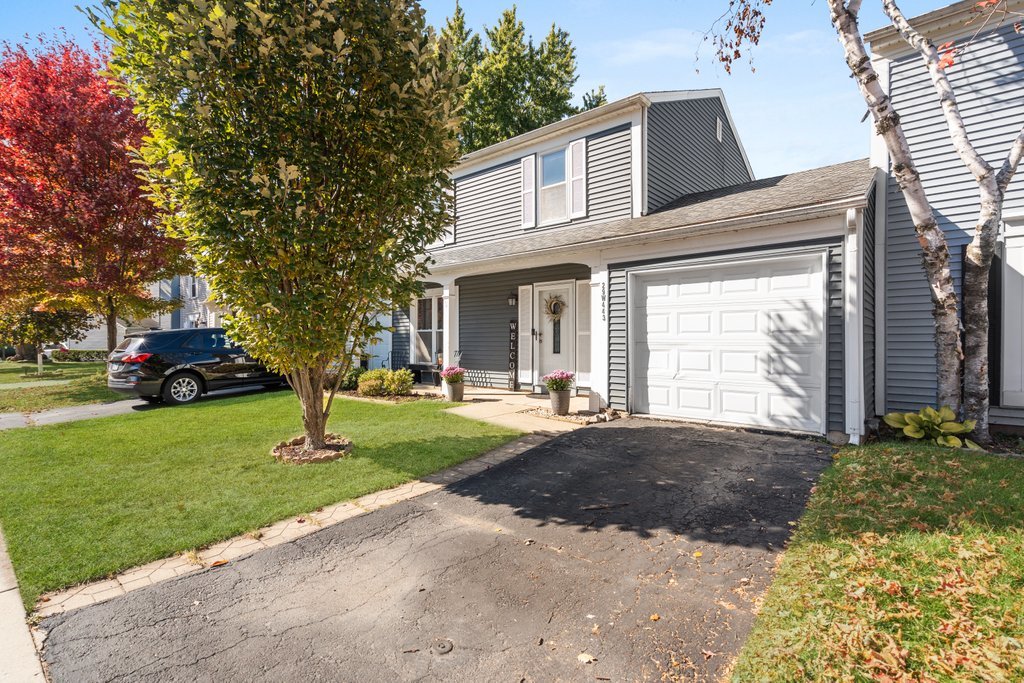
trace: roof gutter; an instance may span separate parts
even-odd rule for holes
[[[637,233],[593,240],[560,246],[521,250],[513,254],[478,258],[450,264],[436,264],[430,269],[433,274],[466,267],[470,263],[476,264],[520,258],[524,256],[576,251],[589,248],[612,248],[618,246],[632,246],[653,243],[682,238],[687,238],[782,224],[846,214],[846,210],[864,208],[867,204],[867,194],[857,195],[825,203],[703,223],[659,229],[643,233]]]

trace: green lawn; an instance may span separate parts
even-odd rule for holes
[[[133,398],[132,396],[111,391],[106,387],[106,375],[102,373],[94,373],[74,380],[66,384],[52,384],[33,387],[5,388],[0,384],[0,413],[9,412],[35,412],[53,408],[111,402]]]
[[[96,375],[105,372],[105,362],[80,362],[58,363],[46,361],[44,365],[44,373],[50,373],[43,379],[74,379]],[[0,362],[0,390],[4,384],[18,383],[33,381],[33,377],[24,375],[37,372],[37,365],[33,362]]]
[[[733,680],[1024,681],[1024,461],[936,448],[889,443],[841,450],[832,468],[824,474],[789,547],[751,635],[738,660]]]
[[[102,576],[179,552],[200,547],[330,504],[396,485],[455,464],[516,438],[518,432],[442,412],[448,405],[438,401],[420,401],[394,405],[338,399],[329,428],[354,440],[353,455],[333,463],[302,466],[279,464],[268,453],[275,443],[301,433],[299,406],[291,392],[279,391],[202,402],[192,406],[168,408],[115,417],[3,432],[0,441],[0,519],[26,606],[32,607],[41,593]]]

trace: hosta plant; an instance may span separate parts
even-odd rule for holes
[[[895,412],[885,415],[883,419],[889,426],[901,431],[905,436],[915,439],[926,439],[942,446],[953,448],[966,447],[973,450],[983,450],[979,445],[964,436],[962,440],[959,435],[967,435],[975,429],[975,420],[956,421],[956,413],[946,405],[937,410],[931,407],[925,407],[916,413],[911,412],[903,413]]]

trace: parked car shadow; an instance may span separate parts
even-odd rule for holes
[[[510,510],[518,517],[535,520],[538,528],[557,524],[586,534],[610,527],[649,538],[661,531],[723,544],[780,549],[791,532],[791,523],[800,517],[817,476],[831,462],[831,448],[822,441],[740,431],[713,429],[636,419],[626,419],[565,434],[487,471],[449,487],[451,493]]]

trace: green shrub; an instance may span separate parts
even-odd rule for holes
[[[980,446],[966,437],[962,440],[956,435],[969,433],[974,430],[976,422],[972,420],[957,422],[955,412],[946,405],[937,410],[931,407],[925,407],[918,412],[899,413],[895,412],[885,415],[883,419],[889,426],[901,431],[905,436],[915,439],[926,439],[941,446],[956,448],[966,447],[973,450],[983,450]]]
[[[349,369],[338,386],[339,390],[344,391],[352,391],[358,389],[358,381],[361,375],[365,373],[367,369],[357,366]],[[333,387],[338,378],[338,373],[337,368],[330,368],[325,375],[325,388]]]
[[[393,370],[383,368],[364,372],[358,379],[358,394],[366,396],[401,396],[411,394],[414,380],[412,372],[407,369]]]
[[[104,350],[73,350],[60,349],[50,352],[50,354],[53,360],[61,362],[95,362],[106,361],[108,353]]]
[[[403,368],[391,371],[385,381],[385,385],[389,396],[402,396],[411,395],[414,383],[414,375],[410,370]]]

